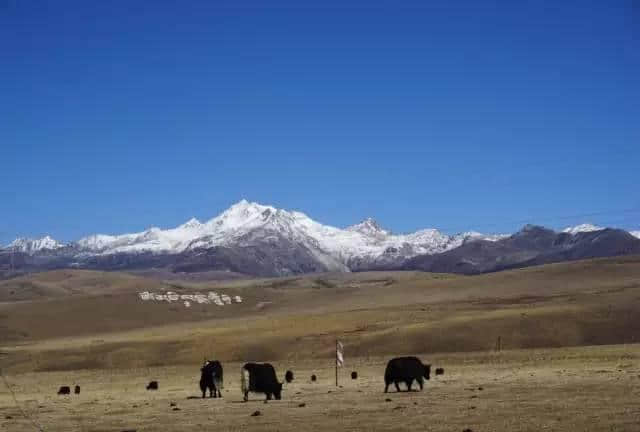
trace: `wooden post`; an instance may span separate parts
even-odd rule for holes
[[[335,351],[335,386],[338,387],[338,341],[336,338]]]

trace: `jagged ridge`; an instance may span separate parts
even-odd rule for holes
[[[242,200],[219,215],[203,223],[194,218],[175,228],[163,230],[154,226],[142,232],[117,235],[95,234],[65,245],[47,236],[41,239],[16,239],[6,249],[24,254],[24,262],[40,268],[44,265],[116,269],[156,267],[169,267],[176,271],[194,271],[215,269],[263,275],[293,274],[316,271],[355,271],[403,267],[410,259],[443,254],[477,241],[499,246],[510,235],[486,235],[476,232],[447,235],[435,229],[426,229],[407,234],[394,234],[370,218],[344,229],[320,224],[299,211],[288,211]],[[581,233],[598,232],[605,229],[591,224],[583,224],[563,230],[566,235],[575,236]],[[523,233],[531,228],[525,226]]]

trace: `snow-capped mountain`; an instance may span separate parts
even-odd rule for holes
[[[639,239],[640,239],[640,230],[638,231],[630,231],[630,234]]]
[[[539,226],[526,225],[521,230],[506,238],[493,242],[468,242],[457,248],[436,255],[420,255],[407,260],[399,267],[406,270],[417,270],[435,272],[473,274],[566,261],[640,254],[640,240],[636,238],[626,231],[614,228],[596,229],[589,227],[566,232],[559,232]]]
[[[192,219],[176,228],[164,230],[156,227],[152,227],[142,232],[129,234],[115,235],[96,234],[77,240],[76,245],[83,251],[91,253],[107,254],[124,253],[147,252],[155,252],[178,253],[183,251],[189,244],[193,240],[206,234],[201,223],[196,219]]]
[[[50,250],[52,251],[58,249],[65,247],[65,245],[52,238],[48,235],[44,236],[45,237],[35,239],[29,238],[18,238],[8,245],[6,248],[16,252],[20,252],[28,254],[32,254],[43,251]]]
[[[320,257],[347,265],[351,259],[360,258],[374,259],[390,253],[405,257],[414,255],[439,253],[456,247],[469,240],[497,240],[502,236],[487,236],[474,232],[450,236],[433,229],[428,229],[409,234],[395,235],[379,226],[373,219],[369,218],[358,224],[342,229],[318,223],[303,213],[296,211],[288,211],[243,200],[203,224],[194,218],[176,228],[164,230],[154,227],[142,232],[115,236],[99,234],[80,239],[76,244],[82,252],[102,255],[139,252],[173,253],[224,246],[240,245],[248,246],[257,241],[267,241],[271,238],[283,237],[289,241],[302,245]]]
[[[215,217],[205,222],[192,219],[177,227],[168,229],[153,227],[140,232],[116,235],[106,234],[94,234],[68,244],[61,243],[48,236],[38,239],[17,239],[5,249],[24,254],[21,262],[10,256],[9,268],[14,269],[17,261],[26,269],[58,268],[68,266],[109,270],[120,269],[163,268],[178,272],[196,272],[208,270],[219,270],[263,276],[283,275],[327,271],[338,272],[403,268],[403,264],[416,257],[422,269],[426,265],[439,270],[454,271],[469,267],[471,256],[484,256],[486,250],[495,250],[496,256],[490,259],[504,264],[503,254],[507,247],[517,250],[516,257],[540,255],[543,249],[552,247],[544,243],[523,241],[539,231],[538,227],[528,226],[512,236],[503,234],[487,235],[473,231],[451,235],[443,233],[436,229],[425,229],[406,234],[394,234],[370,218],[344,229],[322,224],[299,211],[290,211],[242,200]],[[572,235],[570,239],[559,238],[550,245],[571,248],[585,241],[585,235],[602,231],[604,237],[595,237],[601,246],[605,237],[615,245],[638,240],[624,231],[605,229],[587,223],[565,229],[563,233]],[[609,253],[636,250],[636,245],[627,245],[622,250],[611,246],[590,252],[594,256],[605,256]],[[541,238],[548,239],[560,234],[551,230],[542,230]],[[0,247],[0,273],[6,259]],[[442,262],[436,255],[447,261],[447,265],[441,268]],[[482,267],[490,270],[493,261]],[[457,257],[461,251],[470,256]],[[437,261],[423,259],[432,255]],[[640,231],[632,234],[640,239]]]
[[[576,234],[582,232],[589,232],[600,231],[606,228],[600,227],[589,223],[585,223],[576,226],[570,227],[565,228],[562,232],[572,234]]]

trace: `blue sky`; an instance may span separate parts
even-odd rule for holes
[[[19,236],[49,234],[66,241],[94,232],[115,233],[178,225],[193,216],[206,220],[242,198],[302,211],[322,222],[343,227],[371,215],[395,232],[435,226],[451,232],[473,229],[489,232],[510,232],[529,222],[558,227],[588,221],[640,230],[640,9],[631,1],[501,2],[443,1],[186,1],[88,2],[84,1],[0,0],[0,244]]]

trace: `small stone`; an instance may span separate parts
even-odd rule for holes
[[[306,403],[301,403],[297,406],[300,407],[305,407],[306,405]]]
[[[256,411],[255,411],[250,415],[253,416],[260,416],[261,414],[262,413],[258,410]]]
[[[387,398],[386,397],[385,402],[390,402],[393,400],[389,398]]]

